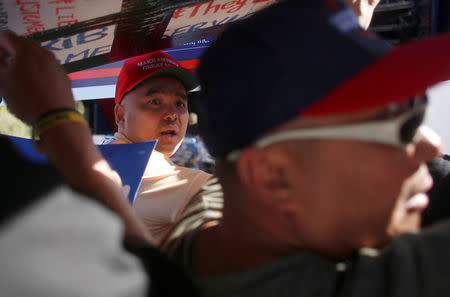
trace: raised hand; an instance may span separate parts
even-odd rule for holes
[[[26,123],[31,124],[41,115],[48,111],[63,107],[74,108],[75,106],[71,90],[70,83],[64,71],[55,58],[53,53],[41,47],[33,41],[24,37],[19,36],[10,31],[0,32],[0,93],[5,99],[10,110],[19,118]]]

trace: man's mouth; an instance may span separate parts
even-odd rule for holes
[[[175,125],[168,125],[164,126],[160,131],[160,135],[163,136],[176,136],[178,131],[178,127]]]
[[[163,131],[159,134],[164,135],[171,135],[176,136],[176,131],[174,130],[166,130],[168,131]]]
[[[160,137],[166,140],[167,141],[175,141],[178,137],[179,128],[175,125],[165,125],[160,131]]]

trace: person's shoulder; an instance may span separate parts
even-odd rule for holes
[[[210,174],[204,171],[199,169],[193,168],[181,167],[185,169],[182,170],[187,170],[185,171],[189,172],[194,175],[204,176],[210,178],[212,177],[212,174]]]
[[[172,228],[161,241],[159,248],[165,253],[174,261],[180,265],[187,267],[190,257],[188,252],[191,241],[197,232],[201,230],[207,224],[214,221],[219,221],[222,219],[223,199],[223,193],[222,188],[216,176],[212,176],[191,199],[184,209]]]
[[[201,180],[203,184],[204,183],[212,177],[213,175],[210,174],[202,170],[198,169],[185,167],[181,166],[177,166],[177,170],[178,170],[186,177],[192,180],[192,179]]]

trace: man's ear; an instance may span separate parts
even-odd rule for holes
[[[116,104],[114,108],[115,122],[118,127],[119,131],[124,130],[124,124],[125,120],[124,118],[125,108],[124,106],[120,104]]]
[[[247,148],[242,150],[236,163],[236,169],[242,183],[244,184],[248,191],[262,198],[268,198],[273,201],[287,200],[290,197],[292,188],[288,178],[287,177],[287,168],[289,160],[283,153],[267,148],[263,149],[251,148]]]

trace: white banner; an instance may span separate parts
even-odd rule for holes
[[[215,0],[186,7],[175,10],[164,34],[165,37],[176,37],[183,34],[193,32],[197,30],[204,29],[214,26],[224,24],[248,17],[255,12],[261,9],[280,1],[281,0],[237,0],[233,1],[227,0]]]
[[[0,7],[0,23],[18,34],[25,35],[60,27],[111,14],[120,12],[122,3],[122,0],[2,0]]]
[[[42,42],[41,46],[53,52],[60,63],[64,64],[92,57],[103,54],[109,53],[113,42],[115,29],[117,25],[108,26],[79,33],[75,35],[67,37],[59,38],[53,40]]]

